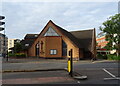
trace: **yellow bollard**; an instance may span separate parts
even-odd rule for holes
[[[69,59],[68,57],[68,71],[70,74],[71,68],[70,57]]]

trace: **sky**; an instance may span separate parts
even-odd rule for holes
[[[17,2],[18,1],[13,2],[5,1],[6,2],[2,2],[2,8],[0,12],[0,15],[4,15],[6,17],[4,21],[6,22],[5,26],[6,30],[6,34],[8,38],[21,39],[23,39],[26,34],[39,34],[49,20],[51,20],[56,24],[68,31],[71,31],[84,30],[96,28],[97,34],[100,32],[99,28],[102,24],[105,21],[111,16],[112,16],[118,13],[118,4],[117,0],[116,2],[53,2],[55,1],[49,2],[38,2],[40,1],[28,2],[23,1]]]

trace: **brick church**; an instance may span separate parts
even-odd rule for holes
[[[40,33],[41,34],[27,34],[21,42],[22,46],[23,46],[23,50],[22,52],[26,54],[29,57],[34,57],[51,58],[68,58],[69,56],[69,50],[72,49],[73,51],[73,58],[79,60],[79,59],[96,58],[96,36],[95,29],[84,30],[78,31],[73,31],[69,32],[61,27],[57,25],[50,20],[43,29]]]

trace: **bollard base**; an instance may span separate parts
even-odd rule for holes
[[[74,71],[73,74],[73,78],[79,80],[86,80],[87,78],[87,76],[83,75],[80,74]]]
[[[79,80],[83,80],[87,79],[87,76],[75,76],[72,78]]]

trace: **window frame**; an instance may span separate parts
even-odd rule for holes
[[[57,49],[50,49],[50,55],[57,55]],[[51,52],[52,52],[52,53],[51,54]]]

